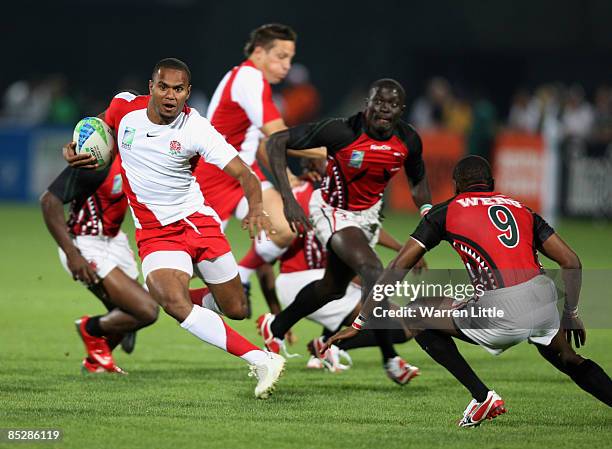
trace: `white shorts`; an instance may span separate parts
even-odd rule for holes
[[[235,210],[234,209],[234,214],[235,218],[241,221],[245,218],[249,210],[247,198],[243,196],[238,203]],[[266,180],[261,181],[262,192],[266,190],[274,187],[272,183]],[[228,219],[222,222],[222,230],[225,230],[229,221]]]
[[[187,252],[181,251],[156,251],[146,256],[142,263],[142,270],[145,281],[150,273],[158,269],[176,269],[187,273],[191,277],[195,273],[204,281],[208,284],[220,284],[231,280],[238,275],[238,266],[232,253],[228,252],[212,260],[202,260],[194,265],[192,257]]]
[[[343,321],[355,308],[360,303],[361,295],[361,288],[354,283],[350,283],[347,289],[345,296],[340,299],[332,301],[324,305],[323,307],[306,317],[307,318],[322,325],[332,331],[337,330],[341,325]],[[283,308],[288,307],[295,299],[298,293],[308,284],[312,282],[323,278],[325,269],[313,269],[309,270],[289,273],[281,273],[276,279],[276,291],[280,302]]]
[[[498,355],[508,348],[526,340],[538,344],[547,346],[558,332],[560,325],[559,313],[557,307],[557,292],[553,281],[544,275],[538,275],[530,280],[510,287],[485,292],[477,301],[469,301],[465,307],[469,312],[469,317],[454,317],[455,325],[460,329],[462,333],[494,355]],[[478,311],[484,309],[492,310],[493,306],[504,313],[504,317],[481,317]]]
[[[76,236],[73,240],[75,245],[79,250],[82,256],[93,265],[98,276],[103,279],[116,267],[120,268],[126,275],[133,279],[138,278],[139,270],[126,234],[121,231],[115,237],[97,236]],[[62,265],[70,275],[71,273],[67,265],[67,259],[65,254],[61,248],[58,248],[59,255]]]
[[[323,200],[320,189],[313,191],[309,204],[310,218],[317,238],[325,248],[327,247],[328,241],[335,232],[348,227],[357,227],[363,231],[373,249],[378,241],[381,225],[380,218],[380,214],[382,206],[382,200],[378,202],[373,206],[368,209],[357,211],[349,211],[333,207]]]

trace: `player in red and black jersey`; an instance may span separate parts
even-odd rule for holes
[[[294,302],[301,289],[312,282],[323,278],[325,270],[327,255],[326,249],[317,239],[313,230],[309,230],[294,239],[290,247],[279,259],[279,275],[276,277],[272,268],[262,267],[257,270],[260,286],[271,313],[275,315],[281,313],[281,305],[285,308]],[[333,347],[323,355],[318,350],[328,336],[332,335],[343,326],[349,326],[360,311],[361,287],[356,278],[348,287],[343,297],[324,305],[305,318],[324,326],[321,336],[310,341],[307,346],[311,356],[307,364],[308,368],[326,368],[332,372],[338,372],[348,368],[353,363],[346,350],[379,345],[373,332],[363,332],[356,338],[342,342],[342,347]],[[312,179],[325,172],[325,164],[317,160],[308,161],[310,170],[306,180],[294,186],[292,192],[300,206],[308,214],[310,199],[318,184]],[[398,355],[386,363],[385,368],[388,378],[403,386],[420,373],[418,367],[411,365]],[[395,251],[401,250],[401,244],[381,227],[378,244]],[[392,344],[404,343],[409,340],[399,324],[391,332]],[[286,342],[292,345],[295,341],[293,334],[289,333],[285,337]],[[342,365],[341,359],[346,360],[350,365]]]
[[[382,271],[382,264],[373,249],[378,237],[383,193],[390,179],[403,168],[409,178],[414,202],[425,212],[430,208],[431,196],[425,173],[421,140],[415,129],[400,120],[405,104],[405,92],[400,84],[390,78],[375,81],[370,90],[365,110],[347,119],[336,119],[295,127],[272,135],[267,146],[272,171],[276,179],[283,198],[285,215],[292,228],[298,230],[313,227],[317,238],[328,250],[328,261],[323,279],[312,282],[302,289],[293,303],[275,318],[269,315],[262,320],[260,330],[268,347],[272,350],[282,345],[282,336],[298,321],[331,301],[342,297],[349,283],[356,274],[361,278],[364,299]],[[301,150],[313,147],[327,147],[328,160],[327,173],[322,188],[314,192],[309,205],[310,221],[292,195],[286,172],[286,154],[288,149]],[[385,366],[397,356],[387,329],[375,330]]]
[[[494,191],[494,182],[488,162],[479,156],[469,156],[458,162],[453,175],[458,195],[436,206],[423,218],[410,239],[378,280],[379,287],[395,284],[426,252],[445,240],[451,244],[465,263],[473,283],[482,288],[483,294],[467,302],[458,303],[449,298],[425,298],[417,300],[410,306],[416,317],[406,319],[407,327],[418,330],[411,331],[423,349],[457,378],[474,396],[458,424],[463,427],[475,426],[506,411],[502,398],[483,384],[458,351],[452,337],[459,338],[482,346],[495,355],[525,340],[535,345],[542,356],[572,379],[580,387],[608,405],[612,407],[612,381],[599,365],[576,354],[571,345],[572,335],[577,348],[585,343],[586,331],[578,315],[578,304],[581,281],[581,264],[579,258],[542,218],[515,200]],[[544,275],[536,255],[537,250],[561,266],[566,295],[562,322],[557,311],[557,292],[553,281]],[[374,312],[376,301],[371,293],[354,325],[327,339],[327,346],[356,335]],[[420,306],[429,306],[441,311],[466,311],[466,313],[444,313],[428,318],[421,312]],[[494,309],[504,312],[492,316],[485,313]]]
[[[107,314],[91,317],[85,316],[77,321],[77,329],[88,351],[88,356],[83,362],[83,369],[90,372],[123,372],[115,364],[110,351],[128,334],[133,334],[136,330],[155,323],[158,313],[158,305],[137,281],[138,269],[126,235],[120,230],[127,208],[127,200],[122,188],[122,180],[119,167],[121,161],[117,158],[108,169],[99,171],[85,170],[68,167],[55,179],[41,198],[43,216],[49,230],[59,247],[60,258],[64,266],[74,279],[80,281],[103,302],[109,311]],[[65,220],[63,205],[70,203],[68,221]]]

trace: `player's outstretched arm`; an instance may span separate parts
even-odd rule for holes
[[[539,249],[545,256],[554,261],[561,267],[562,279],[564,284],[565,294],[565,301],[563,314],[562,325],[565,330],[567,339],[570,344],[573,335],[575,346],[578,348],[586,343],[586,331],[582,322],[578,315],[578,306],[582,280],[582,266],[579,258],[575,252],[564,242],[558,234],[554,233],[542,243]]]
[[[311,225],[300,205],[298,204],[293,195],[287,173],[287,143],[289,139],[289,130],[283,130],[270,136],[267,143],[266,148],[270,163],[270,168],[275,179],[283,201],[285,216],[289,224],[292,231],[300,234],[305,230],[311,228]]]
[[[74,244],[66,226],[62,201],[55,195],[49,191],[45,191],[40,198],[41,207],[45,223],[49,231],[59,246],[66,254],[67,264],[72,274],[73,279],[82,281],[89,285],[98,283],[99,279],[96,273]]]
[[[243,229],[248,229],[251,239],[258,237],[262,229],[268,236],[273,235],[277,232],[273,229],[268,215],[264,210],[263,205],[261,183],[259,179],[251,169],[239,156],[235,156],[224,168],[225,172],[239,181],[243,190],[249,206],[249,210],[247,215],[242,222]]]
[[[291,149],[287,149],[287,153],[291,156],[312,159],[326,159],[327,155],[327,149],[324,147],[314,147],[314,148],[295,150]],[[282,118],[273,120],[263,125],[261,129],[265,136],[270,136],[276,133],[288,129]],[[264,150],[260,155],[263,158],[265,167],[269,167],[269,162]]]

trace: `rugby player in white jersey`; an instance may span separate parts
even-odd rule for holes
[[[281,82],[289,72],[295,52],[296,32],[288,26],[281,24],[265,24],[252,31],[244,49],[246,59],[239,65],[234,67],[223,76],[212,97],[206,116],[211,123],[238,151],[241,158],[258,176],[262,183],[264,205],[277,232],[268,239],[255,240],[253,248],[239,261],[239,273],[248,293],[250,288],[249,276],[259,266],[277,259],[292,242],[295,236],[284,217],[282,199],[279,193],[265,177],[258,163],[258,158],[263,166],[268,166],[266,151],[257,151],[263,138],[287,128],[273,100],[271,85]],[[247,200],[238,182],[213,164],[201,160],[194,170],[194,174],[208,202],[217,212],[225,224],[233,214],[238,220],[243,218],[247,210]],[[314,148],[291,155],[325,159],[326,153],[325,148]]]
[[[191,73],[186,64],[174,58],[160,60],[154,67],[148,96],[137,96],[126,92],[116,95],[105,112],[99,116],[115,131],[124,186],[136,227],[136,238],[144,276],[151,295],[181,326],[199,338],[247,361],[251,366],[251,374],[257,377],[256,397],[267,399],[284,369],[285,361],[281,356],[263,351],[230,328],[218,314],[223,314],[233,319],[243,319],[246,314],[246,301],[237,271],[237,266],[215,210],[206,204],[192,171],[200,156],[237,180],[241,185],[248,203],[248,212],[242,223],[253,238],[262,230],[271,235],[275,232],[263,207],[260,180],[209,122],[196,111],[185,104],[191,92]],[[207,284],[214,298],[205,308],[191,303],[188,286],[194,270]],[[64,147],[64,157],[73,166],[95,169],[96,163],[86,155],[76,155],[73,142]]]

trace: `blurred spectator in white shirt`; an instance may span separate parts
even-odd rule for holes
[[[584,89],[579,85],[574,85],[569,88],[561,117],[561,122],[562,132],[565,137],[573,137],[584,138],[588,137],[591,132],[594,122],[594,113],[593,108],[585,99]]]
[[[518,89],[514,95],[510,109],[507,125],[510,129],[523,132],[534,133],[538,131],[541,115],[537,99],[532,98],[529,92],[525,89]]]

